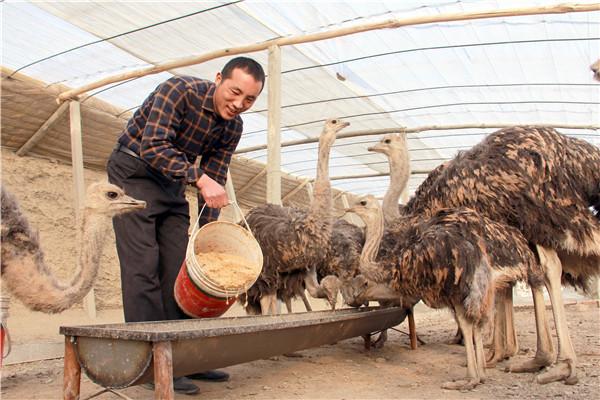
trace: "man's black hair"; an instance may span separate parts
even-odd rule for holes
[[[265,79],[265,75],[264,71],[262,67],[259,63],[252,59],[247,57],[236,57],[225,64],[221,72],[222,78],[224,80],[230,78],[234,69],[238,68],[243,70],[252,76],[256,81],[260,81],[264,87]]]

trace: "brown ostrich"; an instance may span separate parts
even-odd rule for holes
[[[333,206],[329,176],[329,164],[330,150],[336,138],[336,133],[350,124],[338,119],[331,119],[326,122],[319,139],[317,172],[314,185],[314,196],[308,211],[276,205],[268,204],[253,208],[245,217],[264,254],[264,262],[262,271],[257,281],[240,300],[249,314],[276,314],[277,298],[282,300],[290,307],[290,300],[295,297],[304,290],[304,282],[309,268],[322,262],[329,244],[334,221],[332,216]],[[321,282],[320,290],[324,292],[333,306],[338,292],[339,282],[333,277]]]
[[[403,206],[398,204],[399,200],[407,185],[410,177],[410,158],[407,143],[406,133],[402,132],[397,134],[392,133],[384,135],[378,143],[368,148],[369,151],[385,154],[389,162],[390,180],[390,184],[383,198],[382,206],[385,226],[388,226],[398,221],[403,210]],[[410,334],[411,339],[416,337],[413,309],[411,307],[408,313]],[[377,339],[373,343],[374,347],[381,348],[387,340],[387,330],[383,330]],[[380,305],[385,306],[400,305],[387,302],[380,302]],[[420,299],[413,299],[409,304],[416,304]],[[415,347],[417,343],[411,343],[411,347]]]
[[[411,199],[405,208],[408,214],[427,218],[440,209],[466,206],[491,219],[517,228],[536,251],[545,274],[545,283],[551,298],[557,331],[559,349],[555,365],[536,377],[539,383],[561,380],[570,383],[576,383],[575,354],[569,337],[560,290],[560,278],[568,276],[571,281],[583,281],[600,272],[597,259],[600,254],[600,223],[588,208],[597,201],[600,184],[600,149],[584,141],[562,135],[551,128],[526,126],[503,129],[494,133],[469,150],[460,153],[443,168],[430,186]],[[552,363],[552,349],[548,334],[538,331],[538,351],[534,360],[510,367],[514,372],[537,370]],[[567,274],[562,274],[561,259],[570,260],[564,267]],[[543,313],[543,305],[536,304],[536,309]],[[534,296],[534,303],[541,299]]]
[[[516,229],[490,220],[467,208],[442,209],[428,219],[412,216],[403,217],[384,231],[382,212],[378,202],[373,196],[367,196],[349,210],[358,214],[366,223],[366,238],[361,259],[361,275],[354,280],[350,293],[343,287],[344,300],[352,303],[370,299],[403,302],[407,299],[420,298],[429,306],[435,308],[448,307],[456,313],[457,320],[465,338],[465,346],[467,353],[467,379],[445,383],[443,387],[449,389],[470,389],[485,380],[483,348],[481,337],[481,327],[491,314],[495,291],[519,280],[531,279],[531,271],[535,271],[535,259],[526,241]],[[540,272],[536,284],[538,288],[542,281]]]
[[[122,189],[106,182],[99,182],[88,186],[80,233],[81,243],[79,247],[78,269],[70,283],[66,284],[59,282],[45,263],[37,233],[32,231],[27,220],[21,211],[15,197],[2,187],[1,200],[1,256],[1,270],[2,282],[11,293],[30,309],[47,313],[59,313],[82,299],[89,291],[97,275],[102,250],[109,232],[112,217],[121,214],[144,208],[146,203],[125,195]]]

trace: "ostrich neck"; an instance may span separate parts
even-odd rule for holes
[[[361,252],[360,261],[361,265],[365,265],[375,263],[383,235],[384,229],[383,217],[380,211],[376,219],[376,220],[371,223],[366,224],[365,233],[365,243]]]
[[[330,218],[333,206],[331,192],[331,187],[329,177],[329,168],[330,146],[320,141],[319,148],[317,170],[314,186],[314,195],[310,210],[311,215],[320,217],[322,216]]]
[[[410,166],[408,152],[405,146],[400,153],[389,157],[390,171],[390,184],[384,196],[382,205],[385,222],[388,224],[401,216],[398,208],[398,202],[402,194],[406,187],[410,174]]]
[[[108,225],[105,220],[107,216],[99,215],[91,215],[86,210],[82,218],[83,222],[80,226],[79,231],[81,241],[79,245],[77,268],[77,273],[69,285],[64,291],[64,298],[69,307],[78,301],[81,300],[91,287],[97,274],[102,250],[108,231]]]

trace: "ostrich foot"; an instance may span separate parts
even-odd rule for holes
[[[475,388],[480,382],[480,380],[476,378],[472,378],[468,379],[464,379],[453,381],[445,382],[442,386],[443,389],[452,390],[471,390]]]
[[[521,373],[528,372],[538,372],[543,368],[552,364],[552,354],[545,355],[536,355],[535,358],[520,362],[516,361],[512,362],[505,368],[505,372]]]
[[[492,349],[486,353],[486,363],[485,367],[488,368],[494,368],[497,364],[497,363],[505,360],[509,358],[510,358],[511,355],[507,354],[507,352],[503,351],[499,351]]]
[[[578,379],[575,366],[573,360],[559,360],[554,366],[547,368],[547,370],[537,375],[536,380],[539,384],[544,384],[557,381],[564,380],[564,383],[568,385],[573,385],[577,383]]]

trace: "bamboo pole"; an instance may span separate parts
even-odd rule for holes
[[[305,179],[305,180],[293,189],[282,198],[282,203],[288,200],[303,188],[309,183],[312,181],[309,179]]]
[[[268,142],[267,165],[267,176],[266,203],[281,205],[281,139],[280,135],[281,115],[281,49],[278,45],[269,47],[268,82]]]
[[[543,14],[556,14],[577,12],[600,11],[600,3],[584,4],[571,3],[573,4],[560,4],[542,7],[516,8],[497,10],[462,13],[456,13],[428,16],[423,16],[404,19],[394,19],[358,25],[321,32],[309,34],[278,38],[259,43],[230,48],[220,49],[200,55],[188,57],[156,65],[146,68],[116,75],[61,93],[56,101],[60,102],[75,98],[81,94],[106,85],[130,79],[158,73],[177,68],[198,64],[221,57],[255,52],[268,49],[275,45],[279,47],[323,40],[374,30],[385,29],[394,29],[406,26],[418,25],[434,23],[503,17]]]
[[[41,140],[45,136],[49,129],[58,119],[60,119],[69,107],[69,103],[65,102],[59,106],[56,110],[42,125],[15,153],[19,156],[23,156]]]
[[[257,174],[253,177],[241,188],[237,191],[237,195],[239,196],[253,186],[261,177],[267,173],[267,169],[266,167],[263,169]]]
[[[375,177],[388,176],[390,172],[376,172],[374,173],[363,174],[349,175],[342,175],[331,177],[330,176],[330,180],[340,180],[351,179],[370,178]],[[411,170],[411,175],[428,174],[431,170]]]
[[[600,125],[555,124],[515,124],[504,123],[500,124],[469,124],[447,125],[433,125],[411,128],[399,127],[352,131],[340,133],[336,136],[337,140],[347,138],[366,136],[383,135],[383,134],[404,132],[407,133],[419,133],[424,131],[445,130],[470,129],[499,129],[517,126],[530,126],[566,129],[599,130]],[[319,137],[312,138],[300,139],[281,143],[281,147],[287,147],[318,142]],[[235,154],[242,154],[266,149],[268,145],[257,145],[236,150]]]

